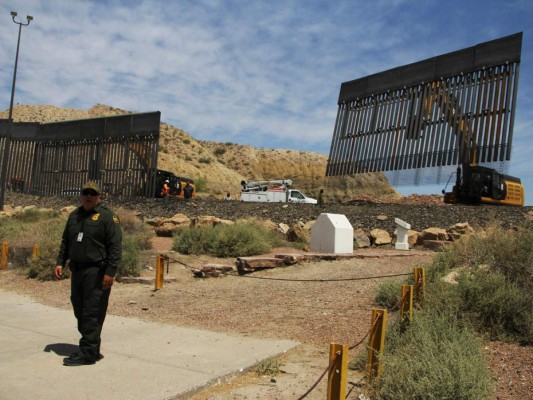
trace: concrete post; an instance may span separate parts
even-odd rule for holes
[[[408,235],[408,231],[412,227],[407,223],[399,218],[395,218],[396,228],[397,233],[396,238],[395,248],[399,250],[409,250]]]

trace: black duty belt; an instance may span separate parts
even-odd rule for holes
[[[103,261],[87,262],[82,262],[70,261],[70,268],[74,270],[80,270],[92,267],[97,267],[99,268],[105,266],[106,263],[105,260],[101,260]]]

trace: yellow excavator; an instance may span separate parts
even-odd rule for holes
[[[432,84],[430,95],[426,97],[423,108],[425,116],[423,120],[429,120],[433,101],[440,109],[445,120],[452,126],[457,127],[454,131],[458,133],[459,142],[464,150],[462,155],[463,161],[461,166],[457,168],[455,184],[450,192],[443,191],[445,203],[494,204],[520,206],[524,206],[524,188],[519,178],[500,173],[494,169],[478,165],[478,154],[476,140],[476,133],[472,131],[466,114],[462,113],[454,95],[450,93],[439,80]]]

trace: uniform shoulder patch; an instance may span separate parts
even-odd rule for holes
[[[120,223],[118,216],[114,215],[113,216],[112,218],[115,223]]]

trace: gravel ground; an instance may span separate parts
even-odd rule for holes
[[[376,286],[388,279],[381,276],[412,272],[413,267],[431,260],[432,254],[417,252],[411,257],[387,257],[387,250],[370,249],[378,258],[302,263],[289,267],[253,273],[250,277],[228,276],[220,278],[196,279],[188,268],[178,263],[169,263],[169,274],[177,280],[165,284],[162,290],[154,291],[152,285],[116,283],[112,292],[109,312],[113,314],[217,331],[238,333],[258,337],[291,339],[303,343],[298,348],[281,357],[278,374],[258,376],[254,371],[237,376],[194,395],[192,400],[264,399],[268,400],[297,399],[312,386],[327,366],[330,342],[353,345],[368,331]],[[531,208],[422,205],[357,203],[350,205],[327,205],[325,209],[303,205],[260,204],[206,200],[199,199],[189,203],[157,200],[123,201],[110,200],[110,206],[136,210],[145,217],[168,216],[180,212],[190,216],[211,215],[227,219],[253,215],[279,222],[289,223],[314,219],[322,212],[344,213],[355,227],[391,229],[391,219],[397,216],[410,222],[417,231],[430,226],[446,227],[458,222],[468,222],[474,226],[482,226],[496,219],[506,226],[523,226],[529,223],[527,215]],[[490,341],[485,347],[495,379],[496,390],[493,398],[503,400],[531,399],[533,391],[533,349]],[[28,280],[13,270],[0,273],[1,288],[30,295],[45,304],[70,310],[68,281],[40,282]],[[19,205],[36,205],[54,208],[77,203],[75,198],[39,198],[8,194],[6,204]],[[231,265],[236,260],[168,254],[189,267],[199,267],[208,262]],[[170,250],[170,238],[154,238],[154,248],[144,255],[148,265],[155,266],[155,255]],[[326,398],[326,377],[307,398],[315,400]],[[350,384],[349,399],[357,399],[363,388]],[[362,374],[351,372],[348,381],[356,383],[361,380]],[[390,216],[385,222],[377,219],[378,214]],[[146,269],[143,274],[151,278],[155,273]],[[349,353],[352,358],[357,356],[358,348]],[[352,279],[343,281],[327,282],[333,279]]]
[[[248,203],[237,201],[227,201],[204,198],[197,198],[190,202],[174,199],[146,199],[142,198],[128,199],[110,198],[105,201],[114,209],[121,207],[136,211],[142,218],[170,217],[178,213],[186,214],[189,218],[208,215],[231,220],[253,216],[264,219],[269,219],[276,223],[285,223],[291,225],[300,221],[305,222],[317,219],[321,213],[344,214],[355,229],[362,228],[370,229],[379,228],[392,233],[395,229],[394,217],[399,218],[411,224],[412,229],[419,231],[431,227],[447,228],[456,223],[467,222],[474,227],[482,227],[496,220],[504,227],[523,226],[533,218],[533,207],[446,205],[442,203],[420,204],[425,197],[417,196],[418,204],[408,203],[379,203],[367,201],[353,201],[349,204],[345,203],[326,204],[323,209],[315,205],[275,203]],[[78,205],[77,197],[41,197],[11,193],[7,193],[5,204],[18,205],[35,205],[57,209],[69,205]],[[434,196],[428,196],[429,199],[434,200]],[[386,215],[386,219],[377,217]]]

